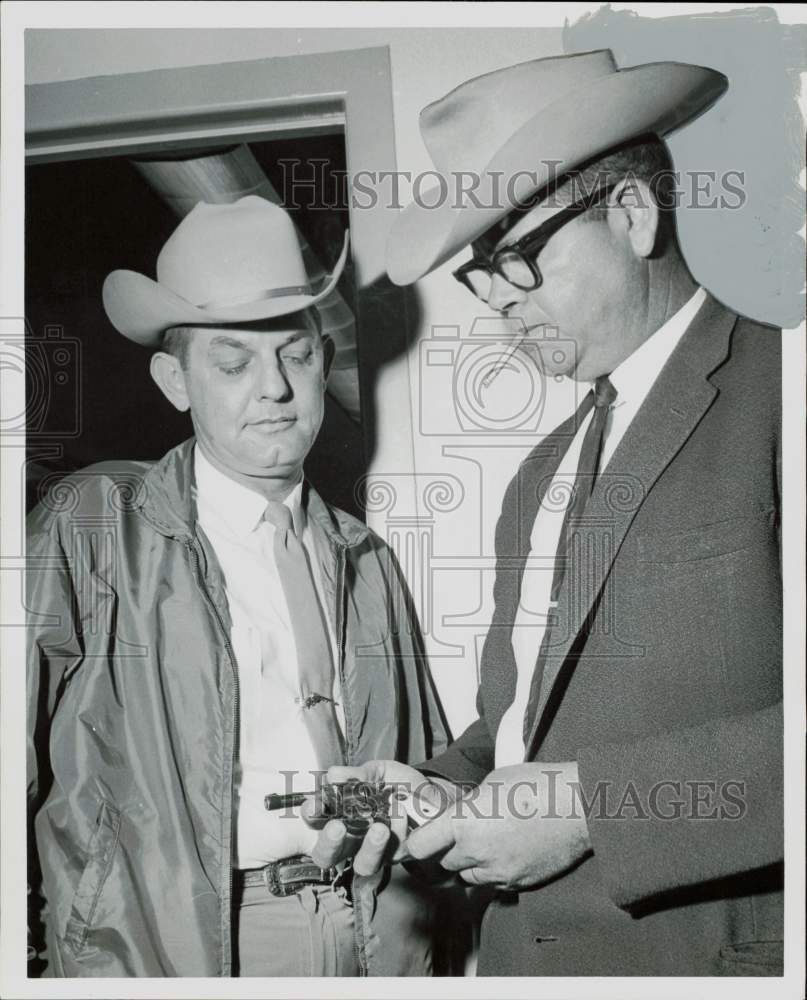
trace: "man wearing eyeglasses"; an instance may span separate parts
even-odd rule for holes
[[[387,760],[331,773],[411,784],[445,808],[413,833],[399,826],[385,849],[401,861],[436,863],[466,881],[498,889],[482,924],[478,972],[483,975],[782,975],[782,798],[780,503],[780,332],[735,315],[698,285],[678,247],[673,210],[675,179],[663,136],[707,110],[727,87],[725,76],[701,67],[664,62],[618,71],[608,50],[526,63],[470,80],[422,112],[421,126],[426,145],[443,173],[477,171],[475,205],[409,206],[395,222],[388,247],[388,273],[400,285],[415,281],[470,245],[472,257],[453,274],[488,307],[520,323],[526,335],[554,327],[577,348],[560,366],[547,350],[542,366],[591,386],[576,414],[541,440],[506,488],[496,532],[495,611],[482,656],[477,720],[440,756],[414,769]],[[381,830],[359,847],[355,864],[367,871],[384,853]],[[339,852],[323,838],[317,856],[329,860]]]

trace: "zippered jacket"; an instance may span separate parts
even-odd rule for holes
[[[230,976],[232,965],[233,768],[237,742],[238,688],[224,580],[211,546],[197,524],[192,494],[194,439],[174,448],[159,462],[104,462],[61,479],[29,517],[27,550],[28,668],[28,785],[32,848],[29,852],[32,911],[30,938],[51,976]],[[308,512],[317,541],[327,606],[337,638],[348,764],[373,759],[421,760],[445,749],[446,735],[396,562],[387,546],[359,520],[329,506],[309,487]],[[431,968],[431,896],[396,868],[372,878],[354,879],[354,908],[358,955],[365,975],[429,975]]]

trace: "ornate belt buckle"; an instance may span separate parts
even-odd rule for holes
[[[281,894],[279,890],[279,884],[277,876],[277,862],[273,862],[266,865],[263,869],[262,873],[265,886],[269,893],[276,896]]]
[[[293,894],[298,890],[293,881],[286,881],[281,878],[281,872],[283,868],[288,866],[288,860],[269,863],[263,870],[264,882],[268,891],[273,895],[277,897],[285,897]]]
[[[268,864],[263,870],[264,882],[268,891],[275,896],[284,897],[294,894],[303,886],[311,884],[327,884],[332,882],[336,876],[336,869],[322,869],[315,865],[311,859],[304,856],[294,856]]]

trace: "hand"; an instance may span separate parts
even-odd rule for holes
[[[320,867],[328,867],[353,856],[353,870],[360,875],[372,875],[386,863],[406,860],[409,856],[402,846],[408,830],[407,816],[400,803],[392,798],[390,828],[380,822],[373,823],[363,837],[351,836],[340,819],[331,820],[322,828],[310,855]],[[366,782],[381,782],[394,786],[402,794],[408,791],[417,791],[436,805],[445,806],[449,800],[444,792],[418,771],[399,762],[376,760],[357,767],[337,766],[329,768],[326,781],[335,784],[343,783],[352,778]],[[301,809],[301,813],[310,825],[317,826],[316,802],[309,799]]]
[[[591,851],[586,822],[576,788],[579,784],[576,761],[557,764],[527,763],[500,768],[490,773],[482,784],[432,821],[412,832],[403,847],[412,858],[423,859],[444,853],[440,864],[447,870],[458,872],[464,881],[474,884],[489,884],[503,889],[518,890],[532,887],[567,871]]]

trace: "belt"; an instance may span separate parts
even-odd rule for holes
[[[337,867],[323,868],[316,865],[310,857],[303,855],[296,855],[270,863],[263,867],[251,869],[233,869],[233,884],[236,889],[258,886],[264,886],[273,895],[282,897],[294,894],[307,885],[334,885],[341,876],[346,876],[350,869],[341,870]]]

